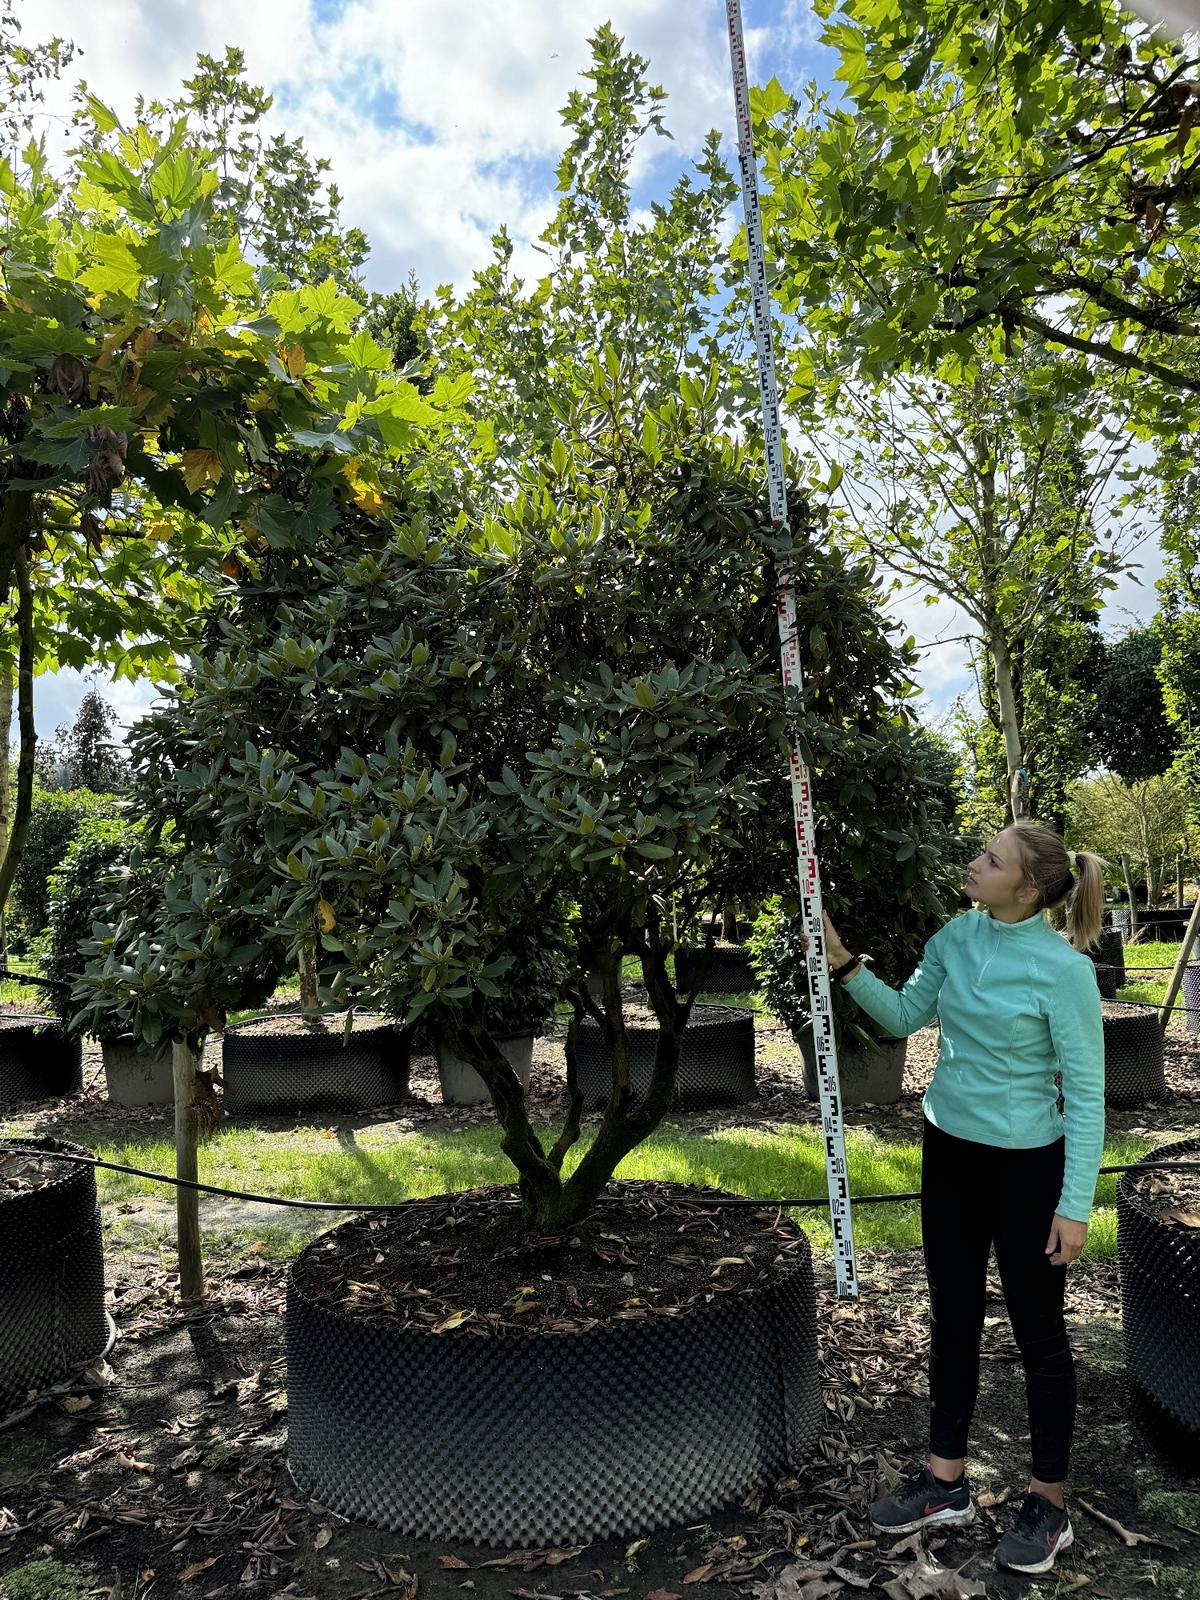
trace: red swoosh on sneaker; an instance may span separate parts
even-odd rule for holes
[[[923,1516],[929,1516],[949,1507],[950,1502],[943,1502],[935,1505],[928,1505],[923,1508]]]

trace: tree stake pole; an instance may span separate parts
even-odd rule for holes
[[[792,744],[789,769],[797,845],[800,893],[808,942],[807,971],[825,1152],[838,1297],[856,1299],[858,1286],[843,1119],[824,928],[810,773],[796,741]],[[740,0],[726,0],[749,274],[757,349],[770,511],[773,524],[786,532],[788,520],[779,401],[771,332],[770,310],[745,57]],[[783,683],[803,701],[804,687],[791,566],[787,563],[778,574],[778,618]]]

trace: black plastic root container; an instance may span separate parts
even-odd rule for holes
[[[753,967],[749,951],[740,947],[682,947],[675,952],[676,989],[681,993],[737,994],[755,992],[760,984]]]
[[[1159,1013],[1155,1007],[1135,1007],[1121,1006],[1120,1014],[1104,1014],[1103,1021],[1105,1060],[1105,1103],[1113,1108],[1131,1108],[1168,1098],[1165,1071],[1163,1039],[1159,1024]]]
[[[330,1111],[355,1113],[400,1102],[408,1094],[410,1061],[409,1038],[404,1029],[388,1021],[356,1023],[347,1045],[340,1029],[309,1034],[274,1034],[249,1032],[244,1025],[231,1027],[225,1032],[222,1053],[225,1109],[231,1114]]]
[[[32,1016],[0,1026],[0,1104],[30,1100],[60,1098],[82,1091],[82,1041],[77,1037],[68,1037],[53,1018]]]
[[[823,1414],[816,1345],[815,1290],[806,1240],[800,1242],[794,1268],[765,1288],[691,1308],[678,1316],[614,1323],[579,1332],[543,1332],[480,1337],[460,1328],[442,1334],[355,1318],[308,1301],[289,1272],[286,1329],[290,1470],[301,1492],[337,1512],[407,1536],[494,1546],[549,1547],[639,1535],[708,1518],[810,1458]]]
[[[62,1161],[49,1182],[30,1191],[0,1194],[0,1416],[20,1406],[29,1394],[43,1390],[102,1354],[108,1342],[100,1220],[94,1174],[92,1167]],[[73,1143],[47,1138],[22,1138],[21,1146],[85,1155],[89,1153]]]
[[[1135,1406],[1146,1429],[1166,1448],[1195,1464],[1200,1457],[1200,1230],[1161,1218],[1136,1194],[1136,1170],[1121,1175],[1117,1188],[1118,1248],[1126,1367]],[[1200,1160],[1200,1139],[1190,1139],[1151,1151],[1142,1160]]]
[[[684,1031],[672,1109],[687,1110],[739,1105],[753,1100],[756,1094],[754,1026],[752,1014],[730,1008],[696,1007]],[[588,1109],[606,1106],[612,1092],[611,1058],[601,1026],[588,1020],[579,1027],[576,1052],[577,1081]],[[656,1025],[629,1025],[627,1031],[631,1083],[638,1094],[646,1093],[651,1080],[659,1030]]]

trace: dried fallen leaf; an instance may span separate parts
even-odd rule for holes
[[[320,1550],[328,1546],[333,1537],[333,1530],[331,1525],[326,1524],[319,1528],[314,1538],[313,1544],[314,1550]]]
[[[154,1469],[150,1463],[136,1459],[131,1449],[119,1449],[116,1453],[116,1459],[118,1464],[128,1469],[148,1474],[153,1473]]]
[[[549,1566],[557,1566],[576,1558],[581,1554],[586,1547],[575,1547],[573,1548],[553,1549],[545,1553],[545,1564]]]
[[[986,1597],[986,1589],[982,1582],[962,1577],[962,1569],[945,1568],[931,1558],[921,1558],[914,1566],[883,1585],[882,1592],[892,1600],[969,1600],[973,1597]]]
[[[64,1397],[61,1403],[64,1410],[72,1414],[78,1413],[91,1407],[93,1403],[92,1396],[68,1396]]]
[[[182,1583],[189,1582],[216,1564],[219,1558],[218,1556],[212,1556],[192,1563],[181,1570],[178,1576],[178,1581]]]
[[[686,1585],[704,1581],[712,1573],[715,1564],[710,1562],[697,1567],[683,1577],[682,1582]]]
[[[833,1575],[854,1588],[866,1590],[871,1588],[872,1584],[871,1578],[847,1568],[834,1564],[830,1570]]]
[[[645,1595],[644,1600],[682,1600],[682,1595],[676,1591],[669,1591],[662,1589],[658,1589],[650,1591]]]
[[[628,1545],[625,1551],[624,1558],[625,1562],[629,1562],[642,1550],[647,1547],[649,1543],[649,1539],[643,1538],[634,1541]]]
[[[1175,1208],[1169,1208],[1160,1213],[1161,1220],[1190,1228],[1200,1229],[1200,1213],[1193,1212]]]
[[[460,1327],[474,1314],[472,1310],[465,1310],[461,1309],[453,1312],[439,1323],[434,1326],[431,1331],[435,1334],[439,1334]]]
[[[445,1570],[470,1570],[470,1564],[464,1560],[454,1555],[445,1555],[439,1558],[438,1565]]]

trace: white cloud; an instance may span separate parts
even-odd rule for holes
[[[68,72],[124,116],[137,97],[170,99],[202,50],[220,56],[228,43],[245,50],[249,76],[276,96],[270,125],[305,140],[313,153],[330,157],[346,221],[364,229],[374,246],[367,279],[373,288],[393,287],[413,269],[426,290],[445,280],[462,285],[490,257],[490,235],[503,223],[522,247],[544,226],[553,205],[554,169],[564,141],[559,113],[589,62],[588,38],[605,21],[650,62],[649,75],[668,90],[667,122],[674,140],[647,139],[637,171],[654,186],[657,171],[669,182],[695,153],[710,126],[723,129],[733,156],[732,96],[723,10],[667,0],[594,0],[564,7],[559,0],[512,0],[504,6],[447,0],[436,6],[400,0],[250,0],[107,0],[103,6],[80,7],[77,0],[26,0],[23,17],[27,38],[59,33],[78,42],[84,55]],[[746,39],[754,74],[767,77],[793,52],[806,0],[769,0]],[[47,93],[57,135],[67,128],[69,84]]]

